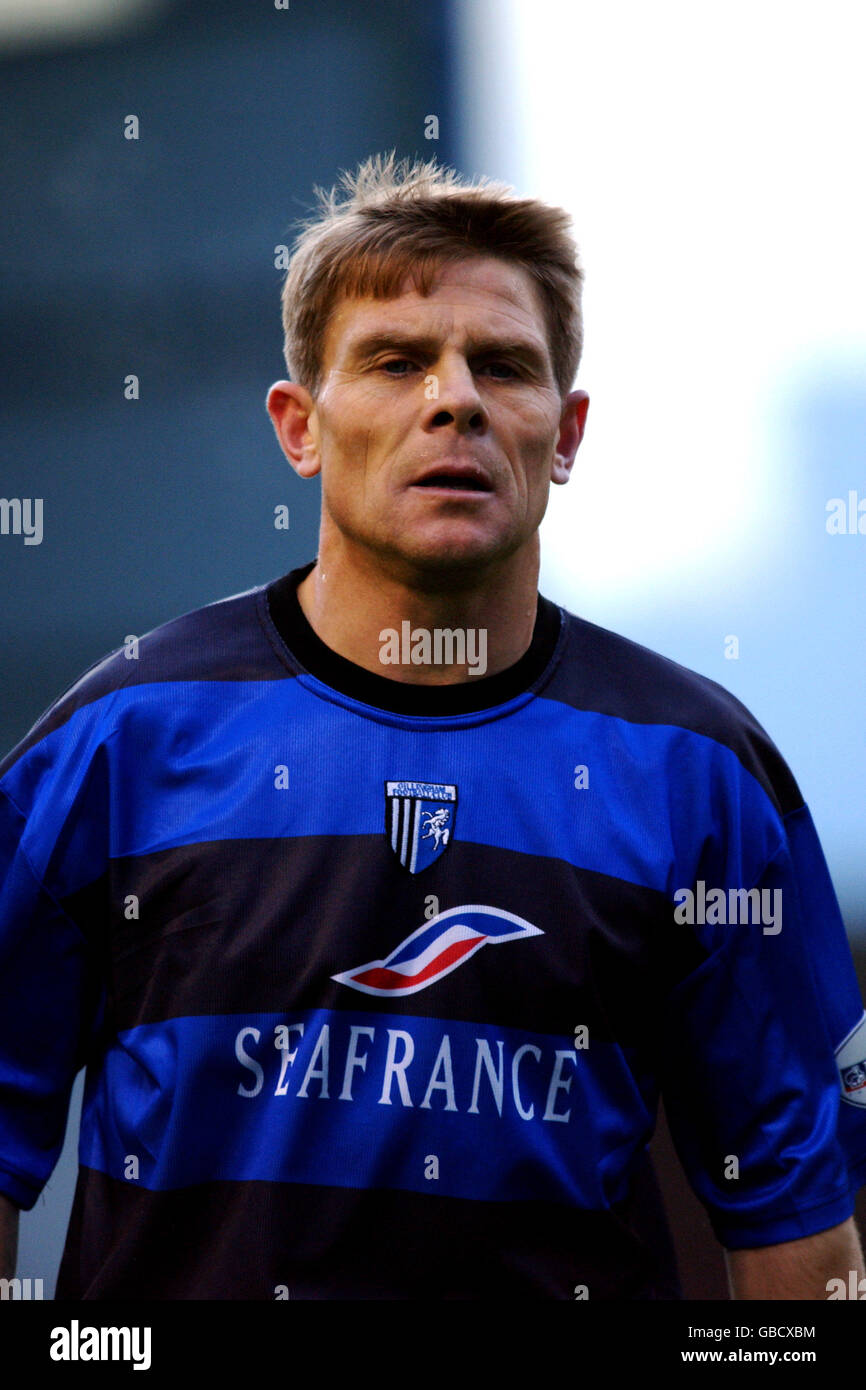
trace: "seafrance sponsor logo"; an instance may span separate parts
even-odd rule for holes
[[[543,934],[541,930],[517,915],[489,906],[475,904],[452,908],[438,914],[399,943],[386,958],[372,961],[330,977],[339,983],[370,995],[398,997],[415,993],[428,987],[466,963],[483,945],[501,944]]]
[[[429,1111],[460,1112],[568,1124],[572,1112],[569,1098],[578,1058],[572,1046],[556,1046],[568,1040],[534,1033],[531,1040],[513,1030],[426,1018],[396,1020],[367,1014],[363,1023],[330,1012],[322,1023],[322,1015],[276,1024],[271,1032],[250,1024],[237,1031],[234,1051],[239,1068],[236,1094],[247,1099],[278,1097],[361,1103],[364,1107],[392,1106]]]

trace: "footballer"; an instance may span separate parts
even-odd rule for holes
[[[438,164],[373,157],[328,193],[297,239],[282,292],[287,378],[271,386],[266,403],[280,446],[299,477],[322,482],[318,551],[292,572],[178,618],[100,661],[57,700],[0,766],[0,974],[9,992],[0,1030],[0,1204],[11,1273],[18,1212],[34,1205],[59,1156],[73,1077],[87,1066],[75,1199],[57,1286],[58,1299],[679,1299],[670,1235],[647,1152],[661,1097],[683,1167],[726,1253],[734,1298],[826,1299],[829,1282],[864,1270],[852,1212],[866,1169],[866,1019],[838,906],[813,822],[790,769],[749,710],[717,684],[539,595],[539,529],[553,485],[567,484],[587,422],[588,394],[574,385],[581,353],[581,265],[566,213],[490,180],[468,181]]]

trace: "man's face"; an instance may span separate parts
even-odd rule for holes
[[[425,298],[409,285],[396,299],[343,299],[330,318],[323,347],[322,383],[308,422],[322,474],[323,522],[391,568],[419,571],[471,570],[506,558],[532,539],[544,514],[551,480],[565,482],[582,431],[586,393],[573,393],[564,404],[556,387],[541,300],[529,274],[520,268],[491,257],[476,257],[441,267],[431,294]]]

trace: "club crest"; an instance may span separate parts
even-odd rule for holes
[[[392,849],[404,867],[413,875],[427,868],[442,855],[452,840],[457,799],[457,785],[437,784],[413,781],[390,781],[385,783],[386,817],[386,833]]]

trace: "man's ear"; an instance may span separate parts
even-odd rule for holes
[[[588,393],[577,389],[568,395],[563,406],[555,454],[551,469],[551,479],[554,483],[563,484],[568,481],[577,450],[583,437],[589,403]]]
[[[270,388],[267,396],[266,407],[281,447],[288,460],[300,477],[307,478],[314,476],[319,471],[321,464],[318,446],[318,435],[314,402],[309,392],[298,384],[284,380],[274,383]]]

